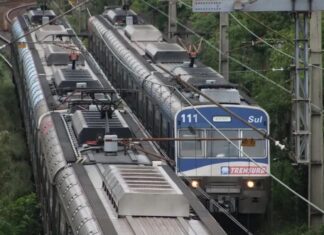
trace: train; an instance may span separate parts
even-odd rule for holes
[[[80,48],[75,32],[62,20],[53,20],[56,16],[52,10],[32,9],[15,18],[11,27],[12,39],[11,47],[14,70],[14,81],[26,130],[27,142],[31,157],[31,162],[37,192],[40,200],[44,234],[66,234],[93,235],[106,234],[113,235],[152,234],[215,234],[204,219],[200,220],[199,214],[195,214],[186,195],[161,162],[152,160],[145,152],[155,150],[144,145],[129,145],[118,140],[122,138],[132,138],[140,133],[137,119],[127,110],[126,104],[121,106],[119,96],[104,76],[84,47]],[[219,234],[226,234],[221,229]]]
[[[158,138],[170,138],[175,140],[159,142],[159,147],[176,161],[175,171],[179,177],[189,179],[193,188],[199,187],[209,194],[212,200],[204,200],[211,212],[220,212],[219,208],[214,205],[215,201],[231,213],[246,214],[265,214],[269,201],[270,143],[261,133],[269,134],[269,127],[270,121],[268,113],[260,107],[244,92],[235,85],[225,80],[219,73],[194,58],[188,50],[179,44],[166,40],[160,30],[150,24],[146,24],[133,10],[123,7],[109,7],[100,15],[90,17],[88,21],[89,49],[111,83],[118,89],[125,89],[137,91],[123,97],[153,137]],[[189,89],[185,84],[189,84],[197,90]]]

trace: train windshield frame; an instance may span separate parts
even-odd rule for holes
[[[252,158],[262,165],[262,167],[269,168],[269,140],[265,139],[262,135],[254,130],[245,123],[236,118],[217,106],[205,105],[206,106],[187,107],[178,112],[175,119],[175,137],[182,139],[176,142],[175,152],[177,168],[177,172],[184,172],[188,170],[200,172],[196,169],[210,167],[209,172],[215,172],[214,168],[220,169],[226,163],[228,167],[235,166],[250,168],[254,164],[245,154]],[[269,133],[269,116],[262,108],[253,106],[241,105],[228,105],[225,106],[259,130],[265,133]],[[223,135],[230,139],[238,148],[228,141]],[[220,170],[215,171],[220,174]],[[186,138],[190,140],[182,140]],[[211,173],[214,175],[218,173]],[[216,130],[213,125],[218,129]]]
[[[178,130],[178,137],[182,139],[191,139],[187,141],[179,141],[178,147],[178,151],[177,156],[184,158],[193,158],[197,157],[212,158],[243,158],[247,157],[242,152],[253,158],[263,158],[267,157],[267,144],[265,139],[262,139],[262,136],[254,130],[250,129],[219,129],[220,132],[214,129],[199,129],[193,131],[187,128],[183,128]],[[241,142],[245,139],[255,141],[249,145]],[[232,144],[223,136],[224,135],[232,141]],[[258,130],[265,132],[267,130],[262,129]],[[207,139],[205,140],[199,140],[200,139]],[[196,138],[197,140],[191,140]]]

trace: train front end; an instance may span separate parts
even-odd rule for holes
[[[244,214],[261,214],[265,213],[268,201],[269,185],[270,160],[269,151],[269,142],[262,133],[269,133],[269,116],[261,107],[237,105],[226,105],[225,107],[230,110],[232,114],[222,108],[215,106],[208,105],[204,106],[187,107],[178,112],[175,119],[175,137],[178,139],[175,150],[176,162],[176,171],[179,176],[190,179],[190,183],[193,188],[201,187],[206,192],[220,205],[230,212]],[[219,208],[210,202],[209,207],[211,211],[219,211]],[[238,119],[238,115],[242,120]],[[253,129],[251,125],[257,129]]]

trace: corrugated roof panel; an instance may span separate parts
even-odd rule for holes
[[[157,42],[162,41],[163,37],[162,33],[155,27],[152,25],[129,25],[124,28],[126,36],[132,41],[143,42]]]
[[[161,167],[148,167],[121,165],[111,165],[106,168],[104,175],[104,183],[106,191],[116,206],[118,215],[123,216],[161,216],[176,217],[181,216],[185,217],[189,216],[189,205],[186,199],[178,187],[174,184]]]
[[[181,63],[186,60],[188,60],[188,56],[186,50],[182,48],[182,47],[175,43],[157,42],[153,43],[148,43],[145,49],[146,54],[156,63]]]

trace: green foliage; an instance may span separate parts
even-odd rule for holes
[[[31,193],[33,190],[32,178],[31,174],[32,170],[28,163],[29,156],[28,155],[20,113],[14,87],[9,73],[4,64],[0,61],[0,147],[0,210],[0,235],[12,235],[40,234],[39,210],[35,194]]]
[[[0,235],[27,235],[25,234],[32,235],[38,235],[41,231],[41,227],[39,222],[40,212],[40,205],[39,205],[35,194],[33,193],[20,197],[14,201],[8,200],[0,201]]]

